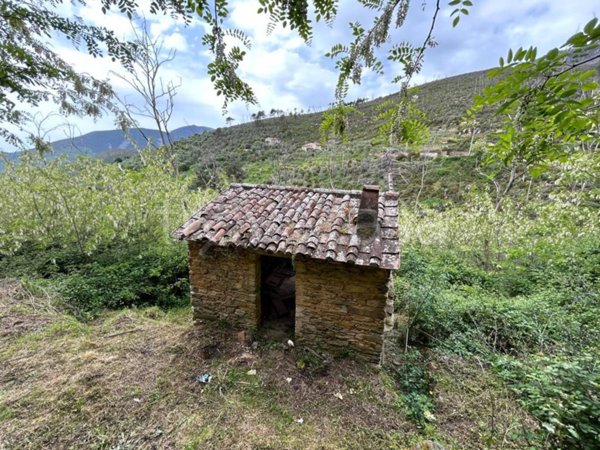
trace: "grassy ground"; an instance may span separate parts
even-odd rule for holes
[[[519,448],[519,442],[511,440],[517,424],[528,420],[512,399],[482,366],[433,354],[428,362],[433,378],[432,391],[437,411],[428,426],[420,429],[406,417],[393,376],[386,371],[344,359],[334,361],[322,372],[298,368],[299,352],[284,349],[282,343],[260,340],[255,351],[236,342],[225,329],[199,330],[192,326],[188,307],[165,312],[155,308],[111,312],[90,323],[82,323],[56,309],[52,294],[33,293],[16,281],[0,281],[0,448],[109,448],[114,449],[147,448],[302,449],[341,448],[415,448],[429,438],[451,448]],[[214,377],[209,384],[198,384],[195,377],[207,371]]]

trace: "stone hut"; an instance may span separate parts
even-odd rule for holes
[[[391,270],[399,268],[399,248],[397,222],[398,208],[398,194],[394,192],[379,193],[379,186],[365,186],[362,191],[349,191],[263,185],[234,184],[195,214],[173,233],[174,237],[188,241],[192,305],[194,322],[221,321],[240,331],[285,324],[291,338],[299,345],[336,353],[350,352],[360,359],[378,362],[382,353],[383,335],[393,324],[393,307],[389,292]]]

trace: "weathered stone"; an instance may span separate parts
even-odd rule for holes
[[[332,352],[352,349],[358,358],[373,362],[379,362],[383,343],[384,323],[392,321],[393,306],[388,297],[390,271],[386,269],[351,265],[306,258],[295,258],[296,303],[295,318],[295,339],[300,345],[318,348]],[[189,251],[191,292],[194,320],[199,323],[206,321],[222,321],[241,331],[237,336],[239,341],[246,346],[251,335],[245,331],[257,328],[261,321],[260,288],[260,255],[247,250],[215,247],[203,252],[200,243],[189,241]]]
[[[379,361],[382,345],[384,326],[385,308],[387,300],[387,285],[390,274],[388,270],[351,266],[306,259],[296,262],[296,338],[301,345],[313,345],[330,350],[352,349],[361,358],[375,362]],[[344,313],[340,312],[340,304],[343,308]]]
[[[202,246],[197,242],[189,241],[190,282],[192,289],[192,303],[194,319],[209,319],[225,321],[235,328],[249,330],[257,327],[260,317],[260,300],[258,295],[260,282],[259,269],[259,256],[255,253],[233,249],[214,247],[203,254],[200,250]]]

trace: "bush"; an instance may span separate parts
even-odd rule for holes
[[[432,343],[464,353],[487,353],[493,351],[524,354],[550,350],[567,343],[573,349],[582,348],[600,338],[600,327],[596,319],[600,313],[600,297],[595,266],[588,265],[589,272],[585,272],[584,258],[588,259],[589,250],[580,254],[581,264],[572,260],[569,267],[547,264],[544,271],[540,266],[536,270],[513,266],[493,272],[487,272],[458,258],[450,253],[439,250],[435,253],[426,249],[407,247],[402,257],[402,266],[395,278],[396,308],[407,317],[413,328],[412,340],[422,343]],[[516,285],[523,285],[524,294],[514,295]],[[579,279],[578,286],[573,286],[572,279]]]
[[[425,363],[421,354],[417,349],[411,349],[401,355],[402,362],[401,366],[393,370],[393,375],[398,385],[400,392],[400,399],[407,414],[419,427],[424,427],[428,421],[432,420],[435,407],[431,394],[430,385],[430,379],[425,368]]]
[[[122,307],[156,305],[163,307],[178,306],[187,300],[189,291],[188,270],[185,246],[176,244],[149,246],[144,249],[134,248],[110,248],[95,256],[93,261],[74,267],[70,272],[58,275],[55,279],[59,291],[65,299],[67,308],[80,318],[92,318],[103,308],[118,308]]]
[[[510,383],[513,389],[520,395],[521,403],[539,419],[542,428],[548,433],[553,447],[591,450],[600,448],[600,365],[598,352],[585,351],[577,355],[538,356],[522,361],[511,358],[499,358],[495,364],[499,374]]]
[[[487,361],[517,394],[521,403],[540,423],[540,438],[555,448],[600,449],[600,321],[600,288],[598,240],[582,239],[574,245],[548,248],[545,257],[534,255],[505,260],[492,271],[482,271],[475,259],[461,258],[452,250],[406,245],[402,257],[402,267],[395,276],[396,307],[408,320],[413,345],[426,344],[448,352]],[[401,397],[417,409],[411,413],[419,420],[418,409],[427,410],[425,397],[420,396],[418,389],[405,390]]]

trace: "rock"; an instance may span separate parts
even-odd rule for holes
[[[205,360],[206,359],[210,359],[214,357],[219,353],[219,348],[215,345],[207,345],[202,348],[202,354]]]
[[[250,344],[251,340],[251,337],[249,332],[245,330],[238,332],[237,336],[238,342],[242,345],[246,346]]]

